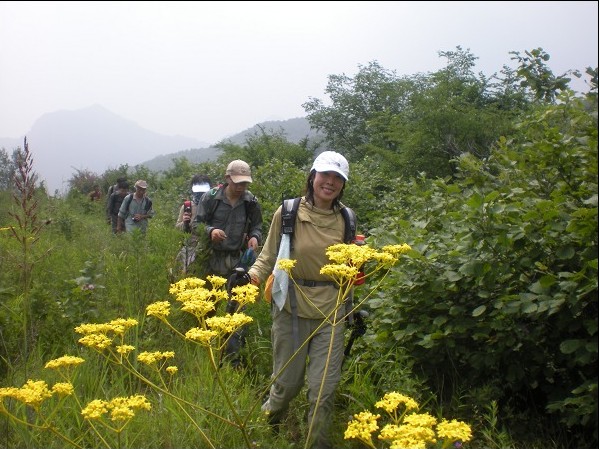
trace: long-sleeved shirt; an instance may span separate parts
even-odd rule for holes
[[[291,248],[290,259],[296,260],[296,264],[291,273],[294,279],[308,281],[331,281],[330,277],[320,274],[321,268],[325,265],[331,263],[326,254],[327,247],[344,242],[345,221],[339,209],[331,210],[325,210],[314,207],[303,198],[299,205]],[[295,285],[295,292],[298,308],[298,316],[306,318],[321,319],[335,308],[337,304],[339,290],[332,285],[323,285],[312,287]],[[277,257],[281,228],[281,206],[274,213],[266,241],[256,261],[249,270],[249,274],[258,278],[262,284],[274,269]],[[291,311],[289,294],[285,304],[286,310]]]

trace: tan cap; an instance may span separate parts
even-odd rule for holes
[[[226,175],[229,175],[234,183],[248,182],[250,183],[252,182],[250,166],[245,162],[241,160],[235,160],[230,162],[228,166],[226,171]]]
[[[146,181],[144,180],[139,180],[135,182],[135,187],[144,188],[142,189],[147,189],[148,186]]]

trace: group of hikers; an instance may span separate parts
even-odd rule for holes
[[[308,174],[303,194],[295,203],[295,209],[291,215],[281,206],[274,212],[266,240],[262,234],[263,217],[260,203],[248,189],[252,181],[251,167],[243,160],[232,160],[226,168],[224,183],[212,187],[209,177],[196,174],[191,181],[191,198],[181,206],[175,226],[189,235],[180,256],[184,275],[203,277],[217,275],[228,279],[227,288],[250,283],[259,286],[274,272],[278,256],[296,260],[291,272],[294,282],[288,282],[287,289],[271,301],[273,366],[272,371],[274,379],[267,398],[262,407],[274,432],[278,433],[292,400],[300,393],[306,379],[308,387],[308,440],[312,449],[332,448],[329,435],[336,388],[340,380],[344,355],[345,309],[337,307],[338,290],[336,284],[320,272],[321,267],[329,263],[325,249],[334,244],[347,243],[347,208],[341,201],[349,174],[349,165],[345,157],[335,151],[325,151],[316,156]],[[147,184],[143,179],[135,182],[135,193],[130,193],[126,179],[119,179],[107,200],[107,217],[115,233],[138,229],[145,231],[148,220],[153,216],[152,203],[146,195]],[[244,367],[240,352],[243,346],[245,329],[229,338],[223,359],[235,367]],[[292,216],[292,234],[282,232],[282,224]],[[237,311],[228,305],[227,313]]]

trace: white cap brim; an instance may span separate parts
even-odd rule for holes
[[[206,192],[210,190],[210,185],[207,183],[203,183],[201,184],[194,184],[192,187],[192,191],[193,193]]]

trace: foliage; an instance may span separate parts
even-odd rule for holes
[[[518,125],[519,135],[511,140],[503,139],[488,159],[481,161],[467,154],[458,160],[459,176],[454,182],[415,180],[403,189],[410,201],[403,201],[400,214],[387,220],[374,233],[376,242],[405,240],[419,252],[413,262],[390,276],[391,292],[369,303],[378,315],[372,319],[379,332],[372,338],[385,346],[404,345],[410,352],[434,391],[447,391],[448,399],[461,389],[489,385],[506,414],[510,408],[524,407],[561,413],[559,418],[573,433],[572,438],[597,438],[598,330],[598,242],[597,169],[598,165],[597,106],[567,94],[560,97],[560,104],[540,109]]]
[[[259,127],[259,131],[247,137],[244,145],[242,146],[226,141],[220,143],[216,146],[222,150],[222,152],[218,159],[226,166],[231,160],[240,159],[245,161],[252,167],[258,168],[265,164],[269,161],[274,159],[283,160],[290,162],[298,168],[304,168],[311,163],[315,153],[315,148],[309,148],[309,142],[308,137],[297,144],[289,142],[285,137],[282,130],[268,133],[263,129]]]

